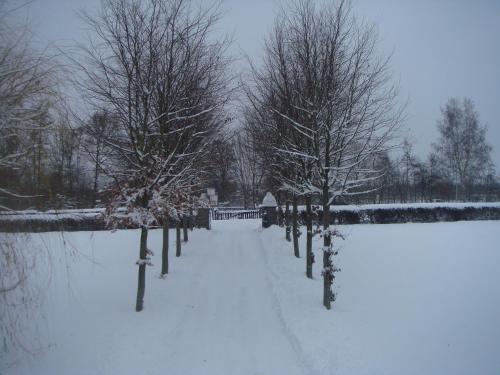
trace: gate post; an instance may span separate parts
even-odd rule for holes
[[[273,195],[269,191],[264,198],[261,206],[262,214],[262,224],[263,228],[267,228],[273,225],[277,225],[277,211],[276,213],[277,205],[276,200]]]
[[[210,209],[208,208],[199,208],[197,209],[196,222],[197,226],[209,230],[210,228]]]

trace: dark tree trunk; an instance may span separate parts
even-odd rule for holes
[[[183,228],[183,238],[184,242],[188,242],[188,218],[187,216],[183,216],[182,220]]]
[[[180,257],[181,255],[181,224],[179,219],[176,223],[176,257]]]
[[[286,201],[285,220],[286,239],[287,241],[291,241],[291,237],[290,234],[291,230],[290,225],[290,203],[288,199]]]
[[[194,229],[194,216],[192,208],[190,212],[189,223],[190,231],[193,231]]]
[[[305,215],[307,232],[306,255],[306,276],[312,280],[312,269],[314,261],[314,255],[312,251],[312,241],[313,235],[312,231],[313,229],[312,217],[311,200],[311,196],[307,195],[305,199],[306,203],[306,217]]]
[[[169,241],[169,222],[168,217],[165,217],[163,221],[163,233],[162,254],[162,268],[161,275],[163,276],[168,274],[168,269],[169,265],[168,261]]]
[[[331,309],[331,301],[332,297],[331,284],[331,274],[330,270],[331,262],[331,256],[330,252],[331,244],[331,237],[328,231],[329,229],[329,213],[328,194],[323,199],[323,224],[324,234],[323,263],[323,275],[324,287],[323,304],[328,310]]]
[[[329,187],[329,173],[331,165],[330,155],[327,151],[325,155],[325,160],[323,172],[323,189],[322,193],[323,213],[323,228],[324,232],[323,235],[324,239],[323,258],[323,278],[324,284],[323,303],[327,310],[331,310],[332,291],[331,287],[333,279],[333,270],[331,257],[332,253],[331,248],[331,236],[329,228],[330,224],[330,214],[329,210],[330,206]],[[325,147],[328,151],[330,148],[330,137],[327,135]]]
[[[300,258],[299,248],[299,244],[298,240],[299,236],[298,217],[298,200],[296,195],[294,193],[293,198],[293,213],[292,217],[293,235],[293,241],[294,255],[298,258]]]
[[[278,190],[277,193],[278,214],[278,226],[282,227],[284,222],[283,217],[282,203],[281,198],[281,194],[282,194],[280,190]]]
[[[142,311],[143,307],[143,303],[145,291],[145,281],[146,269],[146,265],[143,261],[143,263],[139,265],[138,274],[138,284],[136,304],[136,312]],[[145,261],[147,257],[147,245],[148,229],[143,227],[141,230],[140,247],[140,260]]]
[[[95,206],[98,193],[98,186],[99,168],[100,148],[98,144],[96,149],[95,164],[94,182],[93,191],[93,202],[94,206]]]

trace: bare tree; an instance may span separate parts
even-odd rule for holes
[[[256,208],[259,199],[262,195],[261,187],[264,174],[262,164],[257,148],[258,140],[253,139],[252,135],[245,131],[236,135],[235,136],[236,170],[237,171],[236,176],[238,187],[243,199],[243,203],[245,208],[251,207]]]
[[[211,185],[215,187],[218,194],[219,203],[223,204],[229,201],[236,188],[235,177],[236,171],[235,173],[236,159],[233,141],[229,135],[222,135],[210,145],[210,157],[207,161],[207,170]]]
[[[50,124],[47,120],[52,97],[54,93],[53,84],[54,66],[43,53],[38,53],[29,46],[29,34],[27,28],[9,25],[7,21],[8,16],[12,11],[4,0],[0,5],[0,175],[6,176],[17,170],[28,160],[33,161],[32,168],[40,170],[40,154],[43,143],[44,129]],[[2,178],[0,184],[0,196],[7,198],[22,198],[18,186],[12,186],[12,179]],[[0,205],[0,209],[7,209],[6,205]],[[34,172],[35,177],[40,173]]]
[[[82,145],[86,153],[89,157],[93,165],[93,176],[92,180],[93,200],[95,206],[100,187],[100,176],[105,174],[103,172],[106,165],[109,164],[109,160],[114,158],[113,148],[109,146],[108,140],[118,128],[117,121],[110,112],[104,109],[104,110],[94,112],[86,122],[81,127],[84,137]]]
[[[53,93],[53,77],[56,69],[47,56],[30,48],[28,28],[8,24],[8,18],[15,8],[5,1],[0,1],[0,199],[0,211],[11,210],[11,203],[30,198],[22,191],[27,190],[20,182],[24,176],[22,172],[24,165],[41,167],[40,150],[45,129],[48,124],[47,119]],[[43,286],[33,283],[31,277],[35,265],[49,256],[29,242],[27,238],[19,234],[0,233],[0,338],[0,368],[7,363],[17,349],[32,353],[37,344],[35,338],[26,336],[26,322],[35,321],[38,316],[39,293],[43,290]]]
[[[401,169],[400,176],[401,176],[400,191],[401,196],[400,201],[404,203],[411,201],[411,186],[415,184],[414,178],[417,162],[416,158],[413,153],[412,143],[408,139],[404,139],[402,147],[402,153],[399,165]]]
[[[96,35],[87,47],[81,47],[83,60],[75,61],[86,78],[78,84],[86,91],[88,101],[98,107],[107,107],[117,121],[118,129],[104,141],[119,156],[101,169],[113,180],[111,192],[113,199],[108,210],[109,217],[131,220],[142,227],[139,266],[139,278],[136,311],[142,310],[145,285],[145,266],[150,263],[147,246],[147,233],[150,226],[168,215],[180,220],[177,197],[184,197],[199,184],[202,173],[196,162],[205,154],[224,122],[224,106],[227,100],[227,76],[224,69],[227,61],[224,57],[226,42],[210,42],[209,35],[220,14],[217,5],[195,11],[188,0],[175,0],[169,1],[105,0],[97,17],[83,14],[83,18]]]
[[[442,110],[442,118],[438,124],[440,137],[437,143],[433,145],[435,152],[448,175],[455,185],[455,199],[470,199],[473,184],[486,175],[492,166],[491,155],[491,147],[487,142],[486,136],[487,128],[480,125],[478,114],[471,99],[466,98],[460,103],[457,99],[451,98]]]

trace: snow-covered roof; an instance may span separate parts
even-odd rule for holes
[[[261,207],[275,207],[277,206],[277,202],[274,196],[269,192],[267,192],[263,200]]]

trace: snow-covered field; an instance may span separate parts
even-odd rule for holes
[[[259,220],[213,221],[213,231],[198,230],[190,234],[190,242],[183,246],[183,256],[175,259],[172,241],[170,273],[165,280],[159,279],[160,265],[161,231],[151,231],[149,245],[156,252],[154,268],[148,268],[145,309],[141,314],[134,311],[137,275],[139,231],[87,232],[36,234],[33,239],[51,250],[52,268],[40,273],[52,276],[47,291],[39,334],[46,346],[40,355],[26,357],[5,372],[11,374],[397,374],[500,374],[500,221],[412,224],[342,226],[347,238],[338,257],[342,272],[337,274],[337,299],[331,312],[322,307],[322,281],[320,277],[320,252],[316,251],[315,280],[305,279],[305,258],[296,259],[281,227],[261,230]],[[306,248],[304,235],[301,239],[301,256]],[[61,250],[62,238],[66,243],[66,251]],[[320,249],[319,237],[313,248]]]

